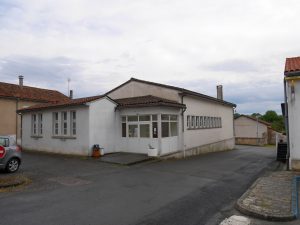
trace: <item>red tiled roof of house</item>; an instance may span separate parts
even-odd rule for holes
[[[55,102],[65,100],[69,99],[68,98],[68,97],[61,93],[55,90],[44,89],[26,86],[22,86],[22,87],[19,85],[0,82],[0,99],[1,97],[12,98],[18,98],[24,100],[34,101],[41,102]]]
[[[185,105],[174,101],[162,98],[150,95],[146,95],[148,96],[131,97],[129,98],[117,99],[113,100],[117,103],[118,103],[118,108],[122,108],[141,107],[162,106],[173,107],[181,108],[185,108]]]
[[[290,73],[300,72],[300,57],[294,57],[292,58],[286,58],[285,70],[285,74]]]
[[[94,96],[81,98],[75,99],[69,99],[62,101],[58,102],[46,103],[39,104],[26,108],[16,111],[18,112],[25,112],[42,110],[51,108],[64,107],[69,106],[82,105],[89,102],[100,99],[101,98],[105,96],[101,95],[97,95],[99,96]]]

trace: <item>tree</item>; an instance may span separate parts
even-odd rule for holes
[[[276,112],[272,110],[268,110],[260,119],[261,119],[267,122],[272,123],[276,121],[279,121],[280,119]]]
[[[257,118],[261,118],[262,115],[259,113],[253,113],[252,112],[251,117]]]

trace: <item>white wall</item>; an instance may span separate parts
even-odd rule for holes
[[[226,106],[192,97],[186,96],[185,95],[183,104],[186,104],[187,108],[184,114],[184,124],[185,128],[184,137],[185,148],[188,149],[204,145],[222,141],[229,139],[234,138],[233,127],[233,108],[229,106]],[[222,128],[195,129],[188,129],[186,121],[188,115],[195,116],[199,116],[222,117]]]
[[[89,147],[89,115],[87,106],[80,106],[76,107],[71,107],[40,111],[37,112],[27,113],[24,114],[22,120],[22,146],[24,149],[48,152],[60,153],[65,154],[86,155],[90,154],[91,151]],[[53,138],[52,126],[52,122],[53,112],[71,111],[69,110],[76,110],[77,135],[75,139]],[[41,138],[36,138],[32,137],[31,130],[31,115],[34,113],[43,113],[43,134]],[[70,127],[68,127],[68,131],[70,132]],[[67,119],[70,119],[69,114]]]
[[[99,144],[100,147],[103,148],[105,153],[110,153],[116,151],[116,144],[118,141],[116,131],[116,124],[119,119],[118,116],[118,112],[115,111],[116,104],[110,100],[105,98],[90,103],[89,116],[90,120],[89,121],[89,135],[90,133],[89,143],[90,149],[95,144]]]
[[[246,117],[242,116],[234,120],[235,132],[235,137],[250,138],[259,138],[268,137],[263,135],[267,135],[268,129],[268,127],[264,124],[260,123]],[[257,124],[258,126],[258,137],[257,134]]]
[[[299,80],[295,81],[294,80],[295,88],[295,93],[294,97],[292,97],[291,92],[290,81],[287,85],[288,108],[289,126],[290,151],[291,160],[295,160],[299,161],[300,159],[300,81]]]
[[[178,94],[178,91],[171,89],[165,88],[155,85],[148,84],[134,81],[131,81],[118,89],[109,94],[109,96],[113,99],[125,98],[149,95],[157,96],[163,98],[170,99],[168,100],[180,101],[180,98]]]

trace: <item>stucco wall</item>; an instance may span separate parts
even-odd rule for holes
[[[116,104],[109,100],[105,98],[90,103],[89,117],[90,118],[89,123],[89,135],[90,133],[89,141],[89,145],[91,149],[94,144],[99,144],[100,147],[103,148],[105,153],[109,153],[115,151],[116,142],[118,141],[117,136],[115,125],[118,119],[115,110]]]
[[[41,111],[33,113],[43,113],[43,137],[39,138],[31,137],[31,117],[32,113],[25,113],[22,120],[23,124],[22,143],[22,147],[27,150],[32,150],[48,152],[67,154],[84,155],[88,155],[91,153],[91,149],[89,147],[89,116],[88,107],[79,106],[77,107],[72,107]],[[77,134],[75,139],[53,138],[53,126],[52,124],[53,112],[71,111],[69,110],[76,110],[76,117]]]
[[[293,168],[299,170],[300,170],[300,115],[300,80],[294,81],[295,87],[295,93],[294,97],[292,96],[290,83],[291,82],[287,83],[287,87],[288,107],[289,126],[290,152],[290,154]]]
[[[240,117],[234,120],[235,132],[235,136],[241,138],[267,138],[268,127],[264,124],[260,123],[243,116]],[[258,129],[258,137],[257,134],[257,127]]]
[[[206,101],[196,98],[185,96],[184,99],[184,104],[186,104],[187,108],[184,114],[184,124],[185,128],[184,137],[185,149],[189,149],[217,142],[234,138],[233,129],[233,108],[229,106],[225,106],[220,104],[215,103]],[[195,116],[199,116],[222,117],[222,128],[195,129],[188,129],[186,121],[188,115]]]
[[[21,118],[16,112],[17,109],[22,109],[22,108],[31,106],[37,104],[39,104],[39,102],[27,101],[5,98],[0,98],[0,135],[17,135],[18,141],[18,143],[20,143],[21,131]],[[16,129],[18,129],[17,133]]]
[[[178,91],[161,87],[160,86],[143,83],[134,81],[132,81],[109,94],[109,97],[114,98],[112,99],[124,98],[140,96],[151,95],[176,101],[180,101],[180,98],[178,94]]]
[[[6,99],[0,98],[0,135],[15,135],[16,133],[16,100]]]

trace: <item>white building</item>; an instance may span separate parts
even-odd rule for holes
[[[240,115],[242,116],[237,117],[234,121],[236,144],[255,145],[263,145],[268,144],[268,140],[271,132],[272,132],[271,124],[266,122],[259,119],[254,118],[250,116],[244,115]]]
[[[220,151],[234,148],[233,115],[234,104],[215,98],[181,88],[131,78],[130,80],[117,87],[104,95],[78,99],[52,104],[41,104],[18,111],[22,116],[22,145],[23,149],[69,154],[90,155],[94,144],[98,144],[103,148],[105,153],[122,152],[147,153],[149,148],[157,148],[159,156],[172,154],[177,156],[197,154],[203,152]]]
[[[287,128],[286,126],[288,141],[288,153],[290,164],[290,168],[296,170],[300,170],[300,116],[299,118],[300,112],[300,57],[296,57],[294,58],[287,58],[286,60],[284,77],[285,97],[285,107],[286,105],[285,112],[286,120]]]

